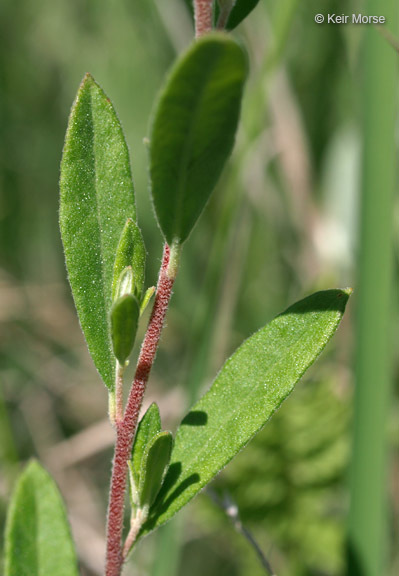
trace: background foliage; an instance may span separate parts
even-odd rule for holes
[[[21,463],[36,454],[55,476],[66,499],[84,575],[102,574],[105,505],[113,434],[105,417],[106,393],[92,365],[78,325],[67,283],[58,228],[58,190],[59,164],[69,109],[83,74],[90,71],[111,98],[121,120],[130,149],[138,215],[149,254],[147,276],[154,284],[161,255],[161,236],[154,219],[148,193],[146,137],[148,133],[151,106],[166,70],[192,37],[192,27],[183,0],[146,1],[112,0],[5,2],[0,5],[0,438],[0,521],[3,525],[6,503]],[[317,289],[356,284],[356,247],[360,160],[360,27],[316,26],[314,20],[320,1],[263,0],[236,34],[248,47],[251,71],[244,101],[242,122],[233,158],[199,223],[186,244],[168,322],[148,392],[148,402],[159,397],[164,427],[174,427],[183,411],[209,383],[225,359],[243,339],[294,301]],[[213,488],[221,498],[226,494],[237,504],[244,524],[251,529],[279,575],[341,575],[343,563],[353,387],[351,311],[323,357],[265,429],[218,478]],[[255,555],[222,511],[206,493],[195,500],[190,509],[140,546],[136,554],[137,574],[149,575],[210,573],[242,576],[263,574]],[[392,465],[389,486],[392,542],[399,539],[398,379],[396,362],[396,390],[391,406]],[[397,545],[390,562],[392,575],[398,572]],[[337,0],[325,0],[322,11],[336,11]],[[397,306],[395,302],[391,322],[397,327]],[[395,283],[398,275],[397,234]]]

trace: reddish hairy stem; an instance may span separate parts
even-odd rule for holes
[[[172,292],[174,279],[167,274],[170,252],[169,246],[165,243],[162,265],[160,270],[154,304],[147,330],[141,349],[138,361],[134,380],[127,403],[123,420],[116,425],[117,435],[113,465],[109,500],[107,530],[107,541],[106,576],[120,576],[124,559],[121,544],[123,524],[124,501],[127,479],[128,460],[130,460],[133,441],[138,421],[139,414],[146,386],[155,357],[166,313]]]
[[[194,0],[195,24],[195,33],[196,39],[208,33],[212,30],[213,24],[212,20],[213,10],[213,0]]]

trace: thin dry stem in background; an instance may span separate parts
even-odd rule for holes
[[[224,496],[223,500],[220,499],[215,491],[209,488],[208,487],[207,492],[213,502],[221,508],[232,523],[236,531],[242,535],[248,542],[254,550],[258,557],[265,571],[268,576],[277,576],[273,570],[269,561],[266,557],[261,548],[252,534],[242,523],[239,514],[239,510],[237,506],[228,495]]]

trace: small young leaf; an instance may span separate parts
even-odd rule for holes
[[[77,560],[63,503],[57,487],[51,477],[36,461],[32,461],[24,471],[19,479],[11,500],[7,519],[5,539],[5,576],[47,576],[51,575],[64,576],[78,576]]]
[[[248,442],[264,425],[289,394],[307,369],[319,355],[336,330],[342,318],[351,290],[329,290],[317,293],[293,305],[246,341],[242,345],[224,365],[210,389],[185,417],[177,431],[169,471],[148,519],[142,530],[142,535],[163,524],[194,497]]]
[[[138,492],[139,493],[140,507],[149,509],[153,503],[160,489],[169,465],[173,441],[172,433],[165,431],[159,433],[152,439],[148,445],[141,463],[140,480]]]
[[[87,75],[81,84],[70,116],[61,165],[60,192],[60,224],[69,278],[80,322],[93,360],[105,384],[112,390],[114,383],[115,363],[112,350],[110,323],[110,313],[112,302],[112,287],[115,256],[121,233],[128,218],[135,219],[135,206],[128,151],[120,124],[111,103],[91,76]]]
[[[205,206],[233,147],[240,109],[243,87],[247,72],[246,56],[236,42],[223,33],[208,35],[195,43],[178,61],[172,70],[156,107],[150,140],[150,161],[151,191],[158,222],[167,242],[171,245],[175,241],[182,243],[188,236]]]
[[[154,437],[161,432],[161,422],[159,409],[156,403],[152,403],[144,415],[139,424],[136,434],[132,451],[132,472],[135,485],[138,487],[140,483],[140,472],[143,458],[149,444]]]
[[[114,354],[121,366],[124,365],[133,348],[138,326],[138,322],[140,315],[140,307],[137,298],[131,294],[125,294],[113,304],[111,312],[111,331]]]
[[[121,274],[126,267],[131,267],[133,275],[135,294],[140,301],[144,285],[145,265],[146,253],[144,243],[141,232],[137,225],[132,219],[128,219],[123,229],[119,242],[116,254],[113,273],[112,296],[113,301],[117,296],[117,288],[119,284]]]

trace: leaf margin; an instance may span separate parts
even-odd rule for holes
[[[112,272],[119,239],[126,221],[130,218],[136,221],[135,193],[133,184],[129,150],[121,124],[113,104],[91,74],[87,73],[81,82],[70,112],[61,161],[60,182],[60,202],[59,217],[61,233],[68,278],[82,331],[92,359],[104,383],[111,392],[114,388],[115,378],[115,360],[112,347],[110,317],[112,302]],[[107,272],[104,272],[104,257],[98,256],[94,249],[94,256],[90,259],[88,254],[84,257],[73,250],[79,231],[77,215],[80,209],[74,211],[72,197],[77,194],[72,189],[75,183],[77,189],[82,188],[86,178],[91,179],[90,185],[97,185],[98,176],[96,172],[90,172],[91,166],[83,166],[85,159],[91,155],[88,149],[91,143],[94,165],[94,148],[96,144],[94,124],[93,102],[96,97],[103,106],[109,121],[105,128],[114,130],[113,136],[119,139],[120,153],[120,162],[123,166],[124,179],[122,183],[126,192],[125,205],[116,218],[120,224],[120,230],[112,232],[114,247],[109,252],[106,264]],[[79,268],[90,269],[93,263],[96,270],[94,284],[101,277],[104,284],[100,295],[87,281],[81,281],[85,278]],[[78,151],[78,142],[82,132],[92,129],[92,142],[80,142],[83,150],[80,157]],[[78,116],[84,106],[89,106],[90,119]],[[102,261],[101,273],[98,272],[98,260]],[[101,223],[98,221],[99,235],[103,233]],[[86,198],[83,193],[82,208]],[[111,216],[117,214],[115,207]],[[96,204],[99,196],[96,190]],[[81,266],[79,262],[84,262],[86,266]],[[101,237],[98,243],[102,248]],[[91,247],[91,241],[86,245]],[[92,295],[86,297],[86,292]]]
[[[334,293],[337,297],[336,306],[338,307],[336,320],[331,324],[329,333],[321,341],[313,356],[312,360],[302,371],[291,386],[289,391],[279,402],[263,422],[219,468],[188,497],[176,507],[171,511],[173,500],[169,507],[163,510],[164,502],[170,500],[174,493],[178,493],[184,484],[193,477],[195,473],[187,475],[179,480],[180,484],[175,482],[166,488],[168,479],[167,475],[163,486],[146,523],[142,527],[139,537],[142,537],[169,521],[178,511],[189,503],[248,443],[264,426],[289,395],[307,370],[317,359],[336,331],[343,317],[348,300],[353,291],[350,287],[343,290],[336,289],[317,292],[295,303],[247,339],[243,343],[227,360],[219,372],[210,388],[195,404],[183,419],[177,431],[174,442],[169,471],[178,468],[179,463],[181,468],[182,457],[176,457],[176,453],[179,449],[183,454],[186,447],[179,445],[182,426],[187,418],[192,414],[196,414],[207,396],[211,394],[213,388],[226,366],[233,362],[234,358],[244,345],[248,345],[253,337],[259,335],[268,328],[271,324],[312,298],[316,298],[323,294]],[[197,479],[192,482],[199,482],[199,474]],[[157,514],[157,506],[161,510]],[[181,494],[176,497],[177,501]]]

